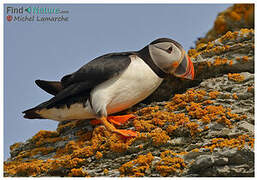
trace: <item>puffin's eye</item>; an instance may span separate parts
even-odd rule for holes
[[[168,53],[171,53],[173,49],[172,45],[171,48],[170,46],[167,50]]]

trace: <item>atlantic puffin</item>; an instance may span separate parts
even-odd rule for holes
[[[32,119],[49,119],[58,121],[73,120],[90,120],[95,119],[99,121],[110,131],[126,137],[133,137],[137,135],[136,131],[118,129],[113,125],[124,123],[134,115],[114,116],[108,116],[129,108],[143,100],[153,93],[167,76],[172,75],[179,77],[194,80],[194,67],[189,57],[181,45],[174,40],[167,38],[161,38],[155,40],[140,50],[136,51],[106,54],[96,58],[83,66],[75,72],[65,76],[59,81],[54,81],[36,80],[35,83],[41,88],[50,94],[55,95],[51,99],[23,112],[25,118]]]

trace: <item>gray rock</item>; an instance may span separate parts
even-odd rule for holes
[[[254,125],[249,123],[245,121],[241,121],[238,125],[238,129],[239,128],[246,131],[251,133],[252,135],[254,132]]]
[[[228,158],[226,157],[222,157],[216,156],[218,157],[214,157],[214,164],[218,166],[220,166],[228,164]]]
[[[199,152],[190,151],[190,152],[185,155],[184,154],[184,159],[187,161],[194,160],[198,157],[204,155],[208,155],[212,154],[208,152],[203,152],[199,151]]]
[[[217,172],[218,175],[219,173],[219,176],[230,176],[230,167],[226,165],[227,166],[220,166],[216,168]]]
[[[212,166],[214,162],[213,156],[209,155],[201,155],[197,157],[191,166],[191,168],[193,172],[204,171],[204,169],[206,169]]]

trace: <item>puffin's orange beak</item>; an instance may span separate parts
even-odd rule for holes
[[[193,64],[191,60],[187,54],[185,54],[182,61],[175,71],[174,74],[175,76],[179,77],[193,80],[194,78],[194,68]]]

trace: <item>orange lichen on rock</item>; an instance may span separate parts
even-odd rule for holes
[[[238,73],[232,73],[234,74],[230,73],[228,75],[228,79],[236,82],[240,82],[244,80],[246,78],[244,76]]]
[[[200,125],[195,122],[189,122],[191,123],[187,123],[186,126],[187,127],[190,129],[190,133],[192,137],[193,135],[193,137],[198,133],[202,131],[201,129],[198,129],[199,126]]]
[[[206,110],[202,109],[202,105],[198,103],[191,102],[189,106],[186,106],[186,110],[187,110],[189,115],[194,118],[198,118],[198,119],[205,115],[207,112]]]
[[[108,169],[104,169],[104,171],[103,171],[105,175],[108,175],[109,172]]]
[[[14,143],[14,144],[10,146],[10,150],[12,151],[20,146],[22,143]]]
[[[213,104],[213,101],[211,100],[206,100],[201,103],[204,105]]]
[[[206,54],[221,54],[221,53],[229,51],[232,47],[230,45],[226,44],[228,41],[234,41],[238,39],[238,37],[241,37],[245,38],[250,37],[254,33],[254,29],[240,29],[240,31],[233,31],[235,32],[228,31],[224,31],[225,28],[226,30],[226,26],[227,25],[223,24],[222,25],[224,18],[220,18],[218,17],[216,22],[218,27],[219,26],[223,28],[219,28],[222,32],[223,33],[219,32],[218,34],[222,34],[221,38],[220,35],[214,42],[214,39],[208,39],[210,40],[206,42],[204,38],[199,40],[196,44],[196,45],[195,49],[190,49],[188,52],[188,56],[189,54],[190,58],[195,58],[199,55]],[[217,57],[219,58],[215,59],[213,63],[209,62],[210,61],[206,62],[209,68],[212,64],[215,66],[223,65],[227,65],[231,66],[234,62],[224,58]],[[246,55],[245,57],[241,59],[245,62],[248,61],[248,57]],[[243,46],[243,44],[239,43],[236,44],[239,46]],[[235,59],[237,60],[241,60],[239,57]]]
[[[179,114],[171,113],[171,119],[169,121],[170,123],[171,124],[167,126],[166,130],[169,134],[173,134],[173,131],[177,130],[176,129],[185,127],[189,128],[189,131],[191,131],[190,127],[191,128],[192,128],[191,126],[187,126],[187,124],[191,122],[188,116],[187,116],[183,113],[177,113]]]
[[[196,48],[197,51],[201,50],[206,48],[207,45],[204,43],[199,43]]]
[[[254,140],[254,138],[253,138],[248,135],[241,135],[236,138],[230,138],[232,139],[224,138],[215,138],[211,140],[211,144],[203,147],[204,148],[210,150],[211,152],[216,148],[222,148],[226,147],[231,148],[236,148],[240,150],[242,148],[246,145],[251,146],[249,147],[253,148]]]
[[[227,64],[228,60],[227,58],[223,58],[217,57],[214,62],[213,65],[216,66]]]
[[[159,110],[159,107],[157,106],[153,106],[155,107],[146,107],[141,109],[137,111],[136,110],[136,114],[140,116],[141,115],[143,115],[150,114]]]
[[[242,59],[243,61],[247,62],[249,60],[248,56],[243,56]]]
[[[33,160],[28,162],[22,163],[16,161],[8,162],[4,162],[4,171],[8,172],[9,174],[21,176],[25,177],[28,176],[36,176],[39,174],[48,170],[49,166],[44,166],[44,161],[42,160]]]
[[[92,132],[90,131],[79,130],[76,134],[77,137],[78,135],[79,139],[78,141],[81,142],[89,141],[92,137]]]
[[[21,159],[26,158],[30,157],[31,154],[30,151],[23,151],[19,152],[19,154],[14,158],[17,160],[23,160]]]
[[[192,108],[193,102],[191,106],[186,109],[189,110],[189,115],[190,115],[195,118],[200,119],[198,120],[206,124],[209,123],[214,120],[218,119],[218,116],[224,116],[227,109],[222,106],[216,106],[210,105],[203,108],[198,104],[197,108]],[[224,122],[220,120],[219,122]],[[229,125],[230,125],[230,123],[226,123]]]
[[[236,114],[231,113],[231,109],[222,106],[212,105],[213,101],[209,99],[216,99],[221,92],[216,91],[212,91],[208,93],[204,91],[189,90],[184,94],[178,94],[173,97],[172,101],[168,102],[165,107],[170,111],[174,111],[182,108],[179,107],[185,108],[188,114],[192,118],[196,118],[200,122],[205,124],[209,124],[210,122],[215,121],[223,124],[230,128],[232,127],[232,121],[236,120],[240,120],[240,117]],[[170,122],[166,129],[169,134],[173,134],[178,128],[182,128],[186,127],[189,131],[192,137],[199,133],[204,129],[206,130],[206,128],[200,129],[198,122],[192,122],[185,114],[181,113],[176,114],[171,112],[167,122]],[[180,115],[183,118],[179,118]],[[225,116],[228,115],[228,117]]]
[[[103,155],[101,152],[97,151],[95,155],[96,159],[100,159],[104,156]]]
[[[161,176],[167,176],[176,173],[182,172],[186,165],[184,161],[185,160],[181,158],[176,156],[176,154],[169,150],[167,150],[161,153],[161,159],[157,164],[155,168],[159,172]]]
[[[239,61],[242,59],[240,57],[236,57],[236,60]]]
[[[218,16],[214,23],[214,28],[218,34],[223,34],[226,30],[227,32],[227,26],[225,18],[221,16]]]
[[[233,61],[231,59],[229,62],[229,66],[232,66],[233,65]]]
[[[71,128],[75,127],[76,123],[75,121],[71,121],[65,124],[59,124],[57,128],[57,132],[60,133],[63,131],[67,128]]]
[[[99,126],[95,128],[91,139],[87,144],[87,146],[85,146],[80,150],[77,151],[82,153],[84,152],[88,152],[87,156],[89,156],[93,155],[96,151],[103,150],[110,150],[114,152],[123,152],[127,150],[129,146],[135,139],[133,138],[131,138],[127,140],[123,138],[119,135],[115,133],[112,133],[108,131],[102,126]]]
[[[155,129],[148,134],[151,136],[153,143],[154,146],[160,146],[167,143],[167,141],[171,138],[166,134],[168,133],[160,128],[157,128]]]
[[[209,115],[206,115],[202,116],[202,118],[198,121],[200,121],[205,124],[211,123],[210,122],[214,119],[212,118],[216,118],[216,116]]]
[[[75,141],[70,141],[64,146],[66,147],[57,149],[56,154],[54,157],[57,158],[57,157],[61,157],[65,154],[69,154],[73,152],[73,150],[78,149],[76,148],[80,148],[79,147],[78,143],[77,145]]]
[[[135,138],[131,138],[127,140],[123,138],[122,138],[118,135],[116,134],[114,134],[110,137],[109,144],[110,142],[109,146],[110,150],[114,152],[125,152],[129,147],[135,140]]]
[[[206,126],[204,126],[204,130],[209,130],[209,128],[206,124]]]
[[[241,17],[237,12],[233,11],[231,13],[230,11],[230,16],[233,20],[238,21],[242,18]]]
[[[83,168],[73,168],[75,169],[71,169],[71,171],[68,175],[68,176],[73,177],[89,177],[88,173],[83,170]]]
[[[58,136],[58,133],[56,131],[52,131],[40,130],[37,134],[32,137],[32,141],[40,141],[41,139],[50,138],[54,138]]]
[[[205,103],[207,102],[205,101],[199,103],[192,102],[187,105],[186,108],[188,115],[192,117],[193,118],[197,118],[199,122],[201,122],[205,124],[207,124],[213,121],[224,124],[230,128],[232,127],[232,123],[231,120],[238,120],[240,119],[238,115],[236,114],[231,113],[231,109],[223,107],[222,105],[216,106],[218,105],[209,105],[207,104],[212,102]],[[190,131],[191,135],[192,136],[202,131],[202,129],[198,129],[199,125],[196,123],[190,122],[185,125],[188,127],[190,127]],[[218,93],[220,92],[214,91],[209,93],[209,97],[213,99],[217,98]],[[178,128],[177,126],[168,126],[168,132],[172,132]],[[225,116],[228,115],[229,119]]]
[[[97,126],[93,132],[86,132],[80,131],[76,134],[80,136],[76,141],[70,141],[63,147],[55,149],[51,147],[37,147],[37,145],[44,145],[45,143],[36,144],[36,148],[35,148],[30,151],[24,151],[20,152],[17,156],[18,160],[22,160],[23,158],[32,156],[36,154],[40,154],[44,155],[48,154],[52,152],[56,152],[52,159],[47,161],[40,161],[40,168],[38,162],[38,161],[25,162],[19,161],[19,166],[15,166],[10,163],[6,163],[5,166],[6,172],[12,174],[23,173],[27,176],[31,176],[42,173],[46,172],[49,170],[55,171],[56,169],[63,168],[70,170],[69,176],[87,176],[87,174],[82,172],[79,168],[83,164],[84,164],[87,157],[94,156],[99,159],[102,157],[102,153],[99,151],[109,150],[115,152],[123,152],[127,150],[129,146],[134,140],[133,138],[127,139],[122,138],[119,134],[109,132],[102,126]],[[50,138],[57,138],[57,132],[40,131],[32,138],[31,142],[43,142],[46,138],[48,143],[54,142],[47,139]],[[30,166],[35,168],[29,171],[25,168]]]
[[[247,92],[254,92],[254,86],[250,86],[247,88]]]
[[[211,105],[208,106],[207,105],[205,109],[207,110],[208,114],[221,115],[225,115],[225,112],[228,110],[221,105],[217,106]]]
[[[238,16],[242,17],[239,20],[242,18],[244,18],[245,21],[248,22],[250,17],[249,18],[250,14],[254,13],[253,12],[254,4],[235,4],[232,9],[232,12],[234,12],[238,14]]]
[[[57,131],[52,131],[40,130],[37,134],[32,137],[31,141],[37,146],[39,146],[50,143],[54,143],[58,141],[64,140],[64,138],[60,137],[57,136],[59,135]]]
[[[202,131],[197,123],[190,121],[189,117],[182,113],[173,113],[172,111],[176,110],[185,109],[191,101],[193,105],[194,102],[200,102],[204,101],[205,104],[211,103],[213,102],[207,101],[203,98],[207,95],[207,92],[203,90],[195,90],[191,89],[184,94],[176,94],[170,102],[166,103],[165,107],[165,111],[160,111],[158,106],[158,109],[152,107],[150,108],[144,109],[144,111],[137,112],[134,114],[140,114],[140,116],[136,118],[133,122],[136,130],[146,132],[146,138],[152,138],[154,145],[158,146],[165,143],[171,138],[166,134],[173,134],[175,130],[179,128],[183,128],[187,129],[189,133],[193,136],[198,133]],[[163,130],[161,128],[163,127],[167,127]],[[167,126],[163,125],[167,124]]]
[[[221,92],[216,91],[212,91],[208,93],[210,94],[209,95],[211,99],[216,99],[217,97],[220,93]]]
[[[196,148],[191,151],[193,152],[197,152],[201,151],[197,148]]]
[[[205,95],[206,95],[206,91],[202,90],[198,90],[198,91],[190,89],[184,94],[176,94],[172,99],[172,101],[167,103],[165,107],[169,110],[172,111],[187,107],[185,106],[188,104],[186,103],[194,102],[198,102],[203,100]]]
[[[245,28],[243,27],[253,28],[254,26],[254,4],[234,4],[233,6],[218,14],[218,15],[214,23],[214,27],[208,32],[204,38],[200,38],[196,43],[196,44],[205,43],[209,41],[212,41],[217,38],[224,34],[228,31],[234,31],[238,29],[239,28]]]
[[[149,153],[145,155],[139,155],[138,158],[128,162],[122,165],[119,169],[121,176],[126,176],[139,177],[143,177],[145,174],[146,170],[149,170],[152,164],[152,162],[154,158],[152,154],[150,153]]]
[[[69,155],[65,155],[60,158],[56,159],[52,161],[50,161],[51,163],[51,168],[54,170],[62,168],[69,169],[78,168],[76,167],[81,167],[86,161],[86,159],[82,158],[74,158]]]
[[[178,127],[179,129],[179,126],[173,125],[168,125],[166,129],[166,131],[170,134],[174,132]]]
[[[238,97],[236,93],[233,93],[232,96],[235,100],[238,100]]]
[[[220,117],[220,118],[216,120],[216,122],[225,124],[226,125],[230,128],[232,128],[232,122],[225,116],[224,116]]]
[[[240,62],[240,61],[244,62],[248,62],[249,61],[249,57],[248,56],[245,56],[241,57],[236,57],[236,60]]]
[[[155,128],[156,126],[151,123],[153,121],[149,120],[134,120],[133,123],[134,126],[137,131],[146,131],[148,132]]]
[[[215,46],[217,47],[213,47],[213,48],[209,50],[205,50],[201,53],[209,53],[214,52],[215,54],[219,54],[224,52],[228,50],[229,49],[225,46]]]
[[[191,49],[189,50],[188,51],[188,56],[191,57],[195,57],[199,54],[201,53],[198,53],[197,55],[197,50],[195,49]]]
[[[225,34],[221,37],[220,38],[221,42],[223,42],[225,40],[232,40],[236,39],[238,33],[232,33],[231,31],[227,31],[229,32],[225,32],[227,33]]]

